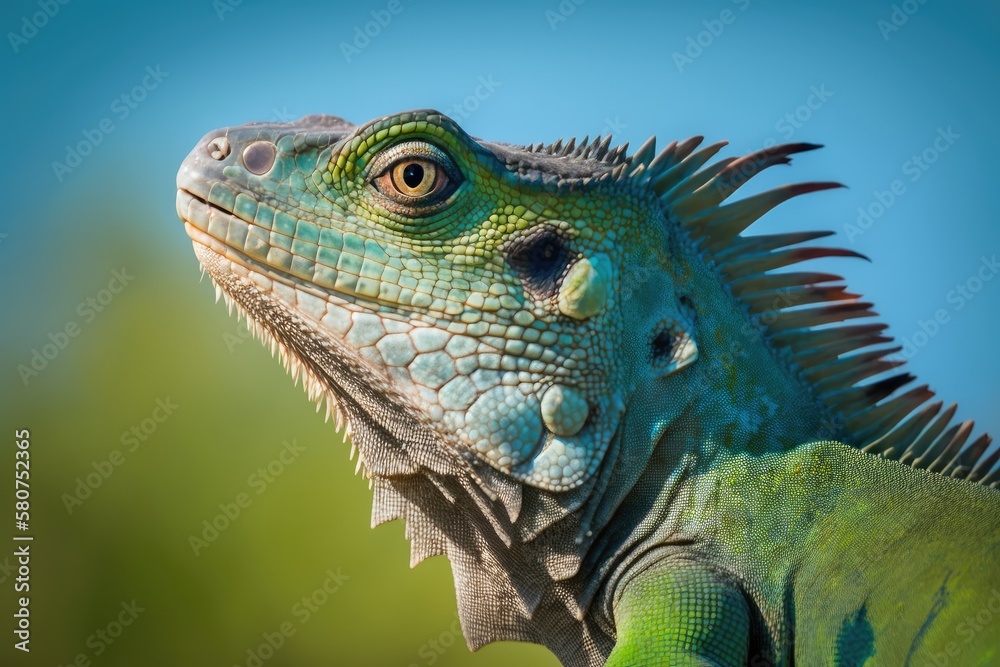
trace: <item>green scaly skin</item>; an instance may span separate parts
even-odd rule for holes
[[[728,204],[727,196],[758,172],[814,145],[795,144],[704,167],[722,144],[696,150],[701,138],[671,145],[656,157],[651,141],[632,154],[603,142],[518,147],[475,140],[438,112],[417,110],[355,126],[331,116],[311,116],[290,124],[253,124],[212,132],[195,147],[178,174],[178,210],[204,269],[319,401],[345,423],[375,493],[373,524],[404,518],[414,563],[439,553],[451,559],[464,631],[471,648],[504,638],[543,643],[567,665],[993,664],[1000,641],[1000,499],[988,437],[966,444],[972,424],[955,424],[924,386],[896,395],[909,376],[856,384],[889,369],[879,327],[814,328],[872,314],[830,276],[802,272],[776,277],[769,270],[840,251],[787,248],[820,236],[742,237],[748,224],[784,199],[835,184],[794,185]]]

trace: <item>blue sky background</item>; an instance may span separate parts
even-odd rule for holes
[[[362,481],[351,479],[342,446],[328,460],[324,449],[334,437],[254,342],[234,351],[223,336],[238,331],[220,307],[212,307],[174,208],[174,173],[193,143],[213,128],[256,120],[289,120],[310,113],[331,113],[355,122],[410,108],[435,107],[455,117],[473,136],[525,143],[608,132],[636,146],[653,133],[662,143],[696,134],[731,141],[731,154],[748,152],[774,141],[811,141],[827,146],[759,179],[756,189],[799,180],[840,180],[850,188],[803,197],[766,216],[756,231],[834,229],[837,242],[868,255],[873,263],[846,260],[815,265],[839,273],[874,303],[895,336],[922,342],[910,361],[913,372],[992,433],[1000,432],[1000,359],[994,344],[1000,325],[1000,279],[991,261],[1000,251],[996,199],[1000,5],[967,1],[805,3],[755,0],[676,3],[582,2],[434,3],[423,0],[265,3],[259,0],[149,3],[14,0],[0,9],[7,163],[1,185],[6,216],[0,223],[4,424],[11,428],[28,420],[44,436],[51,467],[38,473],[38,502],[49,510],[48,535],[82,570],[50,590],[51,659],[69,661],[130,590],[146,590],[162,613],[104,653],[108,664],[129,664],[155,643],[169,665],[210,636],[221,665],[234,662],[271,621],[259,611],[322,578],[322,558],[301,581],[267,575],[308,546],[331,553],[355,576],[358,599],[347,588],[309,635],[283,649],[283,664],[306,663],[333,650],[385,664],[429,664],[421,643],[450,627],[453,602],[445,564],[433,563],[406,574],[406,548],[395,529],[367,532],[368,496]],[[229,558],[192,560],[184,537],[243,484],[247,470],[276,456],[281,439],[298,428],[317,458],[260,501],[271,503],[231,531]],[[118,433],[148,416],[155,398],[170,394],[184,406],[131,461],[86,507],[68,513],[61,495],[117,446]],[[369,600],[377,580],[399,601],[400,641],[365,649],[380,602]],[[23,380],[17,369],[71,321],[82,330],[39,376]],[[100,292],[121,265],[137,277],[92,323],[77,305]],[[437,664],[500,664],[511,656],[548,665],[542,651],[490,648],[478,662],[461,648],[444,652]],[[152,570],[108,567],[109,554],[142,551],[152,555],[178,550]],[[191,604],[207,615],[189,628],[190,643],[165,639]],[[299,507],[298,529],[276,539],[266,517]],[[96,147],[71,170],[52,168],[89,133]],[[131,109],[116,100],[142,84],[149,68],[160,73]],[[897,193],[865,230],[857,226],[860,207],[875,214],[895,180]],[[345,488],[327,498],[308,491],[342,477]],[[226,425],[239,420],[245,449],[234,449]],[[927,338],[913,335],[935,317],[944,322]],[[247,576],[266,582],[266,592],[245,590]],[[66,565],[54,557],[45,577]],[[316,544],[297,542],[307,532]]]
[[[399,0],[400,14],[389,14],[388,3],[265,3],[246,0],[235,6],[208,2],[67,4],[31,39],[4,58],[9,168],[3,267],[13,275],[33,274],[32,289],[15,294],[22,313],[41,316],[67,291],[66,276],[51,259],[73,257],[76,242],[126,233],[151,247],[182,254],[187,241],[172,219],[173,173],[193,142],[212,127],[326,111],[357,122],[405,108],[434,107],[450,112],[477,136],[520,143],[617,129],[616,136],[635,143],[654,133],[663,141],[695,134],[730,140],[733,152],[752,151],[768,139],[824,142],[825,150],[798,159],[795,168],[770,176],[771,181],[817,178],[842,180],[851,190],[807,198],[771,215],[759,229],[815,227],[842,230],[898,178],[907,190],[866,232],[848,243],[873,258],[873,265],[841,264],[852,285],[874,299],[895,333],[905,337],[947,300],[947,292],[976,272],[982,255],[1000,250],[1000,234],[991,204],[998,136],[996,129],[999,8],[976,2],[927,2],[891,33],[877,24],[892,19],[892,4],[845,2],[817,8],[790,2],[723,2],[662,8],[590,0],[580,5],[533,3],[476,6]],[[982,419],[992,412],[1000,356],[991,353],[1000,293],[990,284],[912,360],[921,374]],[[81,165],[58,181],[51,166],[105,117],[116,127]],[[914,183],[902,171],[908,159],[932,146],[939,128],[950,128],[961,138]],[[142,82],[147,65],[169,74],[123,121],[112,110],[112,101]],[[77,229],[81,202],[89,202],[91,214],[124,199],[136,203],[129,220],[108,219],[98,229]],[[673,58],[726,10],[733,20],[680,72]],[[392,18],[360,53],[343,54],[375,10]],[[798,129],[783,119],[808,101],[813,86],[832,94]],[[38,5],[19,1],[5,5],[2,24],[15,31]],[[481,76],[498,85],[474,110],[464,100],[475,93]],[[28,342],[35,333],[30,315],[4,333]]]

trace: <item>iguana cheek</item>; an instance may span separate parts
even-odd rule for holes
[[[513,470],[515,477],[530,485],[552,491],[564,491],[574,488],[595,472],[610,442],[624,411],[624,401],[619,391],[602,393],[592,399],[593,404],[588,411],[587,420],[574,435],[560,435],[547,431],[543,447],[531,460]]]
[[[500,469],[507,471],[526,462],[540,446],[544,433],[539,401],[535,395],[530,393],[526,395],[517,386],[501,385],[492,388],[480,395],[469,409],[465,419],[465,434],[474,451]]]
[[[496,468],[530,485],[554,491],[564,491],[575,487],[593,471],[620,418],[623,402],[618,394],[597,397],[594,409],[597,419],[590,421],[591,408],[582,390],[563,385],[550,385],[540,399],[530,385],[501,384],[479,394],[465,415],[446,414],[445,423],[453,427],[475,454]]]
[[[456,446],[525,484],[557,492],[573,489],[594,473],[625,409],[621,397],[589,375],[570,371],[575,384],[563,381],[569,368],[577,368],[585,356],[583,352],[562,359],[552,347],[557,338],[553,332],[543,332],[538,343],[499,347],[503,341],[448,332],[433,326],[418,326],[374,313],[334,297],[324,299],[309,292],[275,283],[271,290],[273,296],[316,322],[322,322],[332,343],[357,354],[370,367],[384,371],[387,380],[449,438]],[[249,269],[233,268],[249,275]]]
[[[552,385],[544,392],[541,401],[529,386],[501,385],[492,388],[478,396],[469,409],[464,420],[464,432],[474,451],[502,469],[509,470],[528,463],[540,456],[548,447],[542,448],[548,436],[545,430],[558,437],[575,436],[583,427],[589,413],[589,406],[583,393],[575,388],[561,385]],[[567,447],[565,443],[555,447],[553,460],[546,467],[557,464],[561,467],[569,467],[568,474],[582,468],[582,460],[576,468],[567,457]]]

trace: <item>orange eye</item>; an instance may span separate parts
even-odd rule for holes
[[[439,171],[437,165],[429,160],[410,158],[399,161],[393,165],[389,171],[392,185],[398,193],[411,197],[422,197],[433,193],[440,187],[438,183],[439,177]],[[442,180],[446,181],[447,177],[441,174]]]
[[[448,154],[431,144],[417,141],[394,145],[383,151],[372,160],[371,173],[375,174],[369,182],[371,187],[384,197],[401,206],[410,214],[424,214],[436,209],[448,199],[459,187],[463,181],[461,173]]]

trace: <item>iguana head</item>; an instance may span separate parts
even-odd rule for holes
[[[383,118],[355,128],[333,117],[309,117],[293,125],[249,125],[208,134],[189,156],[179,175],[178,207],[202,263],[223,291],[267,330],[314,386],[347,408],[348,421],[391,440],[369,448],[361,436],[362,461],[374,471],[408,468],[422,455],[413,439],[430,438],[450,456],[473,458],[527,485],[554,491],[572,489],[594,474],[620,422],[626,401],[639,385],[677,371],[697,359],[690,306],[683,306],[663,214],[651,187],[622,177],[634,168],[623,148],[608,150],[608,140],[560,150],[579,159],[476,141],[449,119],[435,112],[412,112]],[[336,357],[334,369],[302,346],[317,345]],[[658,302],[629,303],[652,286]]]

